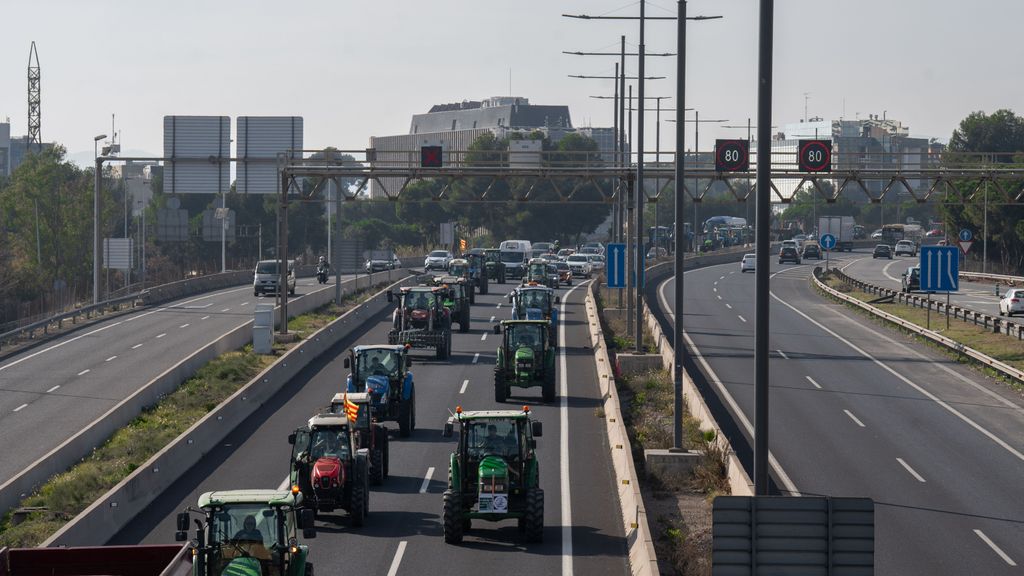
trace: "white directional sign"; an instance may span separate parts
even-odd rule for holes
[[[956,246],[922,246],[920,253],[920,289],[924,292],[958,292],[959,251]]]
[[[959,231],[959,239],[964,242],[969,242],[973,239],[973,234],[971,230],[964,228]]]

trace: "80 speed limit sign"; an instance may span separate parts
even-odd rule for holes
[[[749,144],[747,140],[716,139],[715,155],[715,170],[720,171],[732,172],[739,171],[748,171],[750,167],[749,152]]]
[[[798,156],[799,170],[805,172],[831,172],[831,166],[832,144],[831,140],[799,140]]]

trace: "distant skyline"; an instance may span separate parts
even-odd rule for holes
[[[30,43],[36,41],[42,70],[42,138],[60,143],[76,158],[91,159],[93,135],[109,134],[114,113],[123,149],[161,154],[163,115],[303,115],[306,146],[362,150],[372,136],[408,133],[411,116],[435,104],[510,94],[529,98],[533,104],[568,104],[575,126],[612,126],[612,102],[588,97],[613,94],[612,80],[573,80],[568,74],[612,75],[617,57],[572,56],[561,51],[618,51],[620,34],[626,35],[627,51],[637,51],[637,21],[585,21],[561,17],[563,13],[638,15],[640,3],[602,0],[482,2],[440,0],[433,2],[298,2],[287,5],[262,1],[166,1],[141,3],[111,0],[21,2],[5,3],[5,30],[0,51],[0,119],[10,117],[12,136],[25,134],[27,122],[26,72]],[[910,126],[911,135],[945,140],[970,112],[1009,108],[1024,114],[1024,84],[1016,68],[1024,57],[1018,29],[1024,18],[1024,2],[923,0],[836,2],[789,0],[775,3],[774,126],[802,120],[806,99],[808,115],[830,119],[885,114]],[[687,107],[697,108],[703,118],[728,119],[728,125],[756,124],[758,0],[690,0],[688,15],[723,15],[723,19],[688,24]],[[667,78],[646,83],[648,96],[672,96],[662,106],[675,109],[675,57],[651,57],[646,72]],[[649,21],[646,36],[647,52],[676,52],[675,22]],[[709,150],[715,138],[746,136],[745,129],[701,125],[701,149]],[[675,1],[647,2],[649,16],[675,15]],[[672,149],[674,123],[663,123],[662,149]],[[647,148],[654,150],[654,113],[647,115]],[[627,73],[636,75],[637,58],[627,58]],[[693,145],[692,122],[686,134],[688,149]]]

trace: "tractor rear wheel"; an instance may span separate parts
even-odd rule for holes
[[[382,447],[378,444],[371,452],[370,481],[373,485],[378,486],[382,484],[384,479],[383,464],[384,456]]]
[[[445,542],[451,544],[456,544],[461,543],[463,536],[463,513],[460,493],[452,490],[446,490],[443,495],[443,529]]]
[[[544,506],[544,494],[542,489],[536,487],[527,491],[526,502],[526,508],[524,520],[525,528],[525,535],[528,542],[543,542],[544,522],[543,523]]]
[[[555,389],[555,375],[553,370],[549,370],[545,372],[542,388],[542,398],[545,403],[550,403],[554,401],[556,396]]]
[[[508,391],[505,380],[504,371],[496,368],[494,380],[495,400],[497,402],[505,402],[508,395]]]
[[[413,427],[412,416],[414,409],[414,397],[410,397],[409,401],[404,402],[400,404],[399,413],[399,435],[404,438],[409,436],[411,434]]]
[[[463,308],[460,312],[459,320],[460,326],[459,333],[466,333],[470,331],[470,310],[468,306]]]
[[[353,482],[350,492],[349,512],[351,525],[354,527],[359,527],[363,526],[368,510],[367,461],[364,456],[358,455],[354,463],[355,472],[352,481]]]
[[[385,479],[389,477],[389,443],[388,430],[385,428],[381,428],[382,432],[383,444],[383,475]]]
[[[480,280],[479,289],[481,295],[487,295],[489,287],[489,280],[485,272],[480,276]]]

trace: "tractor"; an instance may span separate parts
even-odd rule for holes
[[[547,260],[540,258],[534,258],[530,260],[526,273],[522,276],[521,285],[540,285],[552,288],[558,288],[557,272],[553,279],[551,273],[549,273]]]
[[[206,492],[199,497],[198,508],[189,508],[177,515],[176,541],[187,542],[190,524],[194,522],[196,527],[195,537],[192,541],[192,576],[221,576],[227,574],[279,574],[283,576],[313,576],[313,565],[308,561],[309,547],[297,543],[296,529],[301,528],[304,539],[316,538],[313,511],[302,509],[303,495],[294,484],[291,490],[235,490]],[[202,520],[193,517],[194,512],[202,515]]]
[[[371,394],[365,392],[359,393],[354,393],[345,392],[336,394],[332,400],[329,411],[332,414],[350,415],[345,406],[355,412],[356,417],[351,426],[355,439],[355,445],[357,450],[364,448],[369,451],[369,470],[370,482],[374,485],[381,485],[389,474],[389,442],[388,429],[379,423],[371,399]]]
[[[500,250],[496,249],[485,249],[484,253],[486,261],[486,267],[488,279],[496,282],[500,284],[506,283],[506,268],[505,263],[500,260]]]
[[[504,334],[501,346],[497,351],[497,357],[494,373],[495,402],[504,402],[510,394],[512,386],[524,388],[541,386],[543,401],[549,403],[555,400],[555,347],[550,343],[549,322],[545,320],[506,320],[494,326],[495,334]]]
[[[459,406],[444,427],[443,436],[451,437],[457,424],[459,439],[458,447],[450,456],[448,488],[443,495],[443,531],[445,542],[452,544],[460,543],[474,520],[498,521],[516,518],[520,531],[528,542],[541,542],[543,538],[544,492],[539,486],[539,464],[536,454],[536,437],[542,436],[542,423],[531,419],[529,408],[524,406],[522,410],[497,410],[465,412]]]
[[[443,303],[444,289],[440,287],[416,286],[402,288],[398,295],[400,304],[393,313],[393,328],[388,335],[389,344],[407,344],[413,348],[435,348],[437,359],[446,360],[451,352],[451,312]],[[395,294],[388,291],[388,302],[394,302]]]
[[[532,284],[512,290],[509,296],[509,301],[512,306],[512,320],[547,320],[549,324],[549,337],[551,346],[557,346],[558,310],[556,304],[560,303],[560,297],[554,294],[554,290],[547,287]]]
[[[486,265],[486,256],[482,253],[476,253],[470,252],[465,255],[465,258],[469,264],[469,277],[471,281],[477,288],[479,294],[484,295],[488,294],[489,288],[489,280]]]
[[[369,392],[370,398],[371,416],[379,422],[396,421],[399,425],[399,433],[401,437],[408,437],[415,428],[416,421],[415,398],[415,388],[413,375],[409,368],[412,364],[408,346],[388,345],[362,345],[354,347],[343,361],[344,368],[352,370],[346,380],[345,390],[350,393]]]
[[[310,418],[307,426],[296,429],[287,439],[292,446],[290,473],[290,484],[298,487],[304,496],[303,504],[315,513],[331,512],[339,508],[347,510],[352,527],[362,526],[369,511],[369,450],[357,449],[354,439],[354,426],[346,415],[322,414]]]
[[[443,276],[434,278],[434,283],[439,289],[443,305],[449,310],[452,322],[458,322],[460,333],[468,333],[471,327],[471,312],[470,308],[473,301],[473,289],[464,279],[451,276]]]

